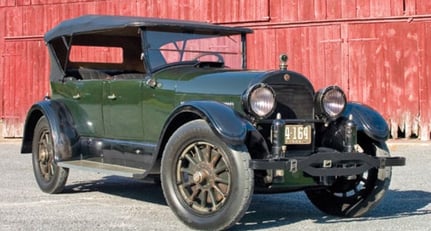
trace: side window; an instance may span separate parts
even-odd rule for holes
[[[72,45],[69,56],[69,61],[67,73],[68,77],[72,77],[79,80],[109,79],[118,72],[122,69],[121,67],[124,62],[123,55],[123,51],[122,47],[95,46],[83,45]]]
[[[70,62],[75,63],[102,63],[107,65],[112,64],[123,64],[123,49],[120,47],[114,47],[94,46],[90,46],[74,45],[71,49],[69,57]]]
[[[70,40],[71,44],[66,62],[66,77],[71,77],[78,80],[111,79],[131,79],[144,78],[147,70],[141,58],[142,49],[141,48],[141,38],[137,34],[132,36],[93,34],[90,35],[84,34],[75,36]]]

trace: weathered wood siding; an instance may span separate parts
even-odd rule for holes
[[[35,101],[39,100],[49,91],[48,80],[48,65],[47,52],[41,37],[45,32],[63,20],[85,14],[100,14],[131,15],[185,19],[233,25],[248,26],[255,29],[255,33],[249,36],[248,54],[248,67],[259,69],[278,68],[278,55],[285,52],[289,55],[289,68],[301,72],[310,77],[316,89],[331,84],[340,85],[348,94],[349,100],[364,102],[375,108],[384,115],[392,129],[392,135],[396,138],[400,130],[406,137],[416,136],[423,140],[429,140],[431,127],[431,85],[430,70],[431,56],[428,52],[431,48],[431,1],[423,0],[242,0],[235,1],[227,0],[120,0],[0,0],[0,117],[3,121],[2,137],[16,137],[22,135],[22,126],[27,110]]]
[[[270,22],[251,25],[257,31],[253,37],[253,45],[249,58],[251,67],[266,68],[276,68],[278,62],[275,54],[285,52],[290,55],[289,68],[299,71],[309,76],[317,89],[329,84],[338,84],[348,92],[349,100],[363,102],[377,109],[386,119],[391,128],[393,138],[397,138],[400,131],[403,137],[417,137],[423,140],[429,140],[431,127],[431,102],[430,89],[431,83],[429,62],[431,63],[429,51],[431,44],[431,2],[418,0],[363,0],[341,1],[337,0],[315,1],[291,0],[293,1],[272,0],[270,7]]]

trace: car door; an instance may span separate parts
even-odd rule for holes
[[[53,96],[67,105],[67,107],[72,115],[77,132],[82,136],[87,137],[104,137],[104,126],[102,118],[102,107],[103,81],[98,79],[78,80],[74,78],[66,77],[64,83],[60,83],[52,86],[58,88],[54,91],[59,93],[59,96]]]
[[[103,121],[105,129],[105,138],[120,140],[143,140],[144,134],[142,115],[143,109],[142,110],[143,84],[144,74],[127,74],[104,82],[103,107]]]

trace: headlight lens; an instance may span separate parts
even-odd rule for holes
[[[339,117],[344,110],[345,109],[346,101],[346,97],[344,93],[339,87],[335,86],[331,86],[326,88],[319,91],[316,96],[317,110],[317,114],[322,114],[331,119],[335,119]]]
[[[247,91],[244,98],[246,109],[248,112],[260,118],[264,118],[272,113],[275,107],[275,95],[272,89],[268,86],[264,84],[256,84]]]

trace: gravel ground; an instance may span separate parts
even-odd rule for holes
[[[188,230],[185,226],[177,219],[166,204],[159,185],[137,181],[130,179],[87,172],[71,171],[69,177],[65,192],[55,195],[49,195],[40,191],[34,179],[30,155],[19,155],[20,141],[2,140],[0,144],[0,186],[0,230],[147,230]],[[391,186],[384,199],[380,205],[362,218],[344,219],[326,215],[315,209],[302,192],[285,194],[265,195],[254,195],[249,209],[244,217],[232,230],[353,230],[431,230],[431,167],[431,143],[390,141],[392,155],[407,156],[407,166],[394,168]]]

